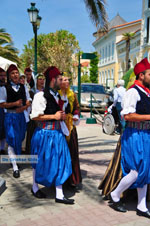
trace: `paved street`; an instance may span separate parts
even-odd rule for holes
[[[80,126],[77,127],[78,131],[80,151],[80,159],[83,181],[79,191],[75,193],[73,190],[65,190],[66,197],[67,196],[75,199],[75,204],[71,206],[62,204],[55,203],[55,188],[46,188],[41,186],[43,192],[47,193],[47,198],[42,200],[34,198],[30,192],[32,183],[32,170],[30,165],[21,165],[21,177],[18,179],[13,178],[12,173],[12,168],[7,164],[0,166],[0,174],[6,181],[7,188],[0,198],[0,226],[41,226],[96,226],[142,226],[150,224],[150,220],[143,217],[138,217],[135,212],[136,206],[136,202],[131,200],[127,202],[127,208],[130,210],[126,213],[120,213],[115,211],[109,207],[108,202],[103,200],[98,189],[97,188],[103,176],[110,159],[115,149],[116,143],[119,137],[118,135],[110,136],[103,134],[101,125],[97,124],[93,124],[89,125],[85,123],[85,120],[81,120]]]

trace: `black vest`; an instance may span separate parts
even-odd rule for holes
[[[137,90],[140,96],[141,100],[137,102],[136,109],[136,113],[138,114],[147,115],[145,114],[150,114],[150,96],[148,96],[143,92],[136,86],[134,88]]]
[[[12,88],[11,84],[8,84],[4,87],[6,87],[7,95],[7,103],[15,102],[19,100],[20,99],[22,99],[23,105],[24,107],[26,104],[26,97],[25,88],[23,84],[19,84],[20,86],[19,90],[17,92]],[[18,106],[14,106],[14,107],[8,109],[16,109],[17,107]]]
[[[51,95],[49,91],[45,91],[44,93],[44,97],[45,97],[47,101],[46,108],[44,112],[44,114],[48,115],[49,114],[55,114],[56,112],[61,110],[59,105],[57,103],[55,99],[52,94]]]

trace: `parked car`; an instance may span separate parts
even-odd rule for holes
[[[70,89],[76,93],[78,93],[78,86],[74,85],[72,85],[71,84]]]
[[[81,86],[81,110],[90,110],[91,102],[90,94],[92,94],[93,95],[95,99],[92,99],[92,103],[93,107],[94,107],[100,111],[103,111],[103,113],[108,105],[109,99],[109,95],[107,94],[103,85],[96,84],[90,83],[82,83]]]

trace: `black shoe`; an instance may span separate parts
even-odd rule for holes
[[[145,212],[141,211],[138,209],[137,208],[136,213],[138,216],[143,216],[149,218],[150,218],[150,212],[148,210]]]
[[[39,190],[35,193],[34,194],[33,189],[31,189],[31,192],[33,195],[34,196],[37,198],[42,199],[42,198],[46,198],[46,196],[43,192]]]
[[[3,150],[0,150],[0,155],[5,155],[6,154],[5,150],[1,149]]]
[[[20,177],[20,173],[19,170],[15,170],[13,173],[13,177],[15,178],[19,178]]]
[[[125,213],[126,211],[127,213],[127,209],[126,209],[121,201],[115,202],[113,200],[111,196],[111,193],[110,196],[110,200],[112,204],[111,206],[114,210]]]
[[[68,204],[74,204],[74,199],[69,199],[65,197],[62,198],[64,199],[59,199],[55,198],[55,202],[59,203]]]

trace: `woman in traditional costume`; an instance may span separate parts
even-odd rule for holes
[[[82,179],[81,174],[79,159],[78,140],[77,130],[76,129],[76,125],[78,125],[80,121],[80,109],[78,101],[76,96],[74,92],[70,89],[69,84],[69,79],[67,76],[63,76],[62,79],[61,90],[59,90],[59,92],[61,96],[61,98],[64,102],[63,110],[66,112],[67,116],[66,120],[65,121],[69,131],[69,136],[66,137],[68,144],[70,152],[72,163],[72,174],[67,181],[67,185],[73,187],[74,187],[80,183],[81,183]]]

